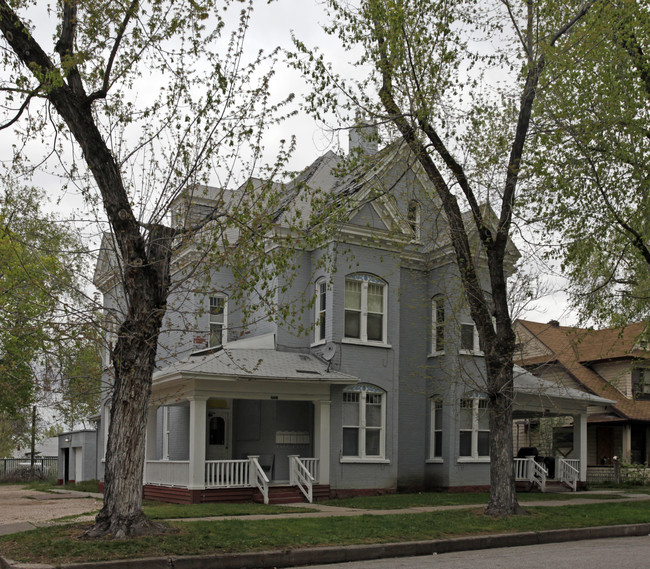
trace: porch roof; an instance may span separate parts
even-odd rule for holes
[[[278,351],[274,349],[257,348],[253,349],[230,349],[226,348],[210,354],[190,356],[155,373],[153,378],[154,383],[175,378],[212,378],[223,380],[268,380],[302,382],[352,384],[360,381],[357,377],[334,370],[329,370],[327,364],[311,354]]]
[[[585,405],[603,407],[613,405],[617,402],[581,390],[570,388],[558,383],[542,379],[536,376],[519,366],[515,365],[513,370],[514,378],[514,385],[515,397],[520,394],[526,396],[538,396],[541,402],[545,400],[563,400],[568,403],[573,403]]]

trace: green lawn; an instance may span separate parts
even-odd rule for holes
[[[462,505],[482,505],[487,504],[489,496],[488,492],[462,493],[438,492],[425,492],[413,494],[389,494],[381,496],[368,496],[324,501],[323,504],[347,508],[378,510],[400,509],[414,507]],[[562,493],[548,493],[522,492],[517,494],[519,502],[566,500],[583,498],[592,499],[610,499],[621,498],[615,494],[606,494],[598,495],[568,492]]]
[[[412,514],[297,519],[251,520],[242,519],[223,521],[176,522],[172,525],[179,532],[161,536],[122,540],[83,540],[78,538],[85,526],[77,524],[45,528],[13,535],[0,537],[0,551],[6,557],[20,561],[61,563],[168,555],[189,555],[316,546],[332,546],[359,543],[380,543],[443,538],[466,535],[520,531],[537,531],[560,528],[650,522],[650,508],[644,502],[613,503],[529,508],[530,515],[496,520],[484,515],[481,508]]]

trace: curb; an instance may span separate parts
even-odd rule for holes
[[[650,523],[638,524],[552,530],[533,532],[462,537],[449,539],[394,543],[308,548],[277,551],[268,551],[197,556],[149,558],[59,565],[19,563],[0,557],[0,569],[106,569],[209,569],[217,566],[221,569],[243,569],[250,568],[263,569],[368,560],[395,557],[420,556],[462,551],[522,546],[594,539],[650,535]]]

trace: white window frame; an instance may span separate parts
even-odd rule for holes
[[[442,449],[443,445],[442,440],[443,432],[443,426],[442,421],[443,415],[443,400],[438,396],[433,396],[429,399],[430,405],[430,426],[429,449],[427,462],[432,463],[442,463],[443,461]],[[440,433],[440,444],[436,445],[436,433]],[[440,427],[436,428],[437,418],[440,418]]]
[[[436,356],[444,354],[445,333],[445,300],[443,296],[438,295],[431,298],[431,343],[429,356]],[[438,345],[438,332],[440,331],[442,335],[441,340],[441,345]],[[439,318],[441,315],[442,319]]]
[[[324,277],[319,279],[315,282],[315,294],[314,317],[314,345],[321,344],[326,342],[327,326],[328,314],[327,299],[329,288],[325,278]]]
[[[483,355],[483,352],[480,347],[480,343],[478,331],[475,323],[471,322],[462,322],[459,327],[459,353],[467,355]],[[470,325],[472,327],[473,341],[473,346],[471,350],[462,346],[463,334],[463,327],[469,327]]]
[[[388,294],[388,284],[381,279],[372,275],[364,273],[357,273],[346,276],[345,282],[360,282],[361,286],[361,292],[360,307],[359,338],[345,336],[345,319],[347,311],[352,311],[357,312],[357,310],[346,308],[345,296],[347,287],[344,287],[344,326],[342,342],[346,343],[357,344],[372,345],[386,347],[390,347],[387,341],[387,332],[388,328],[387,324]],[[370,283],[382,287],[382,340],[372,340],[368,339],[368,287]]]
[[[344,389],[342,395],[342,405],[353,403],[358,405],[359,425],[351,425],[343,424],[341,434],[341,452],[340,463],[359,462],[388,463],[385,457],[386,415],[386,392],[378,387],[366,384],[357,384]],[[344,455],[343,442],[345,428],[350,429],[357,429],[358,438],[357,443],[358,455]],[[380,403],[380,427],[371,427],[367,425],[366,418],[367,405],[375,404],[372,400],[379,397]],[[369,430],[379,430],[379,455],[368,455],[366,447],[366,435]],[[355,397],[354,401],[345,401],[346,396]]]
[[[457,462],[490,462],[490,455],[479,455],[479,432],[487,432],[489,437],[489,429],[479,429],[479,415],[481,411],[489,413],[488,404],[488,400],[484,394],[474,393],[470,393],[461,398],[459,402],[459,414],[462,409],[470,408],[472,412],[472,425],[471,429],[461,429],[459,421],[458,436],[458,457]],[[460,456],[460,432],[471,432],[471,454]],[[489,452],[489,440],[488,442],[488,454]]]
[[[209,296],[208,301],[208,318],[209,322],[208,327],[208,347],[210,348],[223,346],[227,344],[228,309],[228,296],[222,293],[216,293]],[[221,322],[218,317],[222,315],[217,314],[213,314],[213,300],[223,300],[223,309]],[[213,334],[212,330],[212,325],[221,326],[221,343],[212,343]]]

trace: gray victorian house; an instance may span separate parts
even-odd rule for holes
[[[459,278],[445,220],[430,184],[405,146],[395,143],[380,150],[366,142],[364,150],[371,155],[365,165],[342,177],[333,174],[341,159],[331,151],[319,158],[293,181],[351,201],[350,212],[333,238],[313,248],[303,247],[295,251],[296,274],[284,282],[282,275],[265,301],[271,305],[295,298],[305,299],[294,327],[261,314],[244,322],[246,299],[232,296],[233,274],[226,268],[212,270],[209,286],[182,285],[175,289],[159,344],[159,367],[154,377],[148,421],[144,497],[179,502],[258,499],[266,502],[394,491],[398,488],[472,488],[489,486],[489,428],[482,353]],[[574,487],[585,479],[587,410],[609,405],[609,400],[539,380],[518,367],[514,408],[516,417],[573,416],[575,450],[555,472]],[[122,300],[108,246],[99,259],[94,281],[103,293],[107,313],[118,311]],[[550,474],[539,471],[540,462],[524,456],[516,464],[518,480],[539,484]],[[181,218],[185,207],[197,213],[211,207],[216,189],[205,188],[192,200],[176,203],[175,217]],[[101,458],[111,412],[107,389],[99,440]],[[509,247],[510,268],[519,256],[514,246]],[[106,358],[106,383],[110,384],[110,363]],[[309,209],[309,202],[287,205]],[[352,135],[351,147],[361,143]]]

